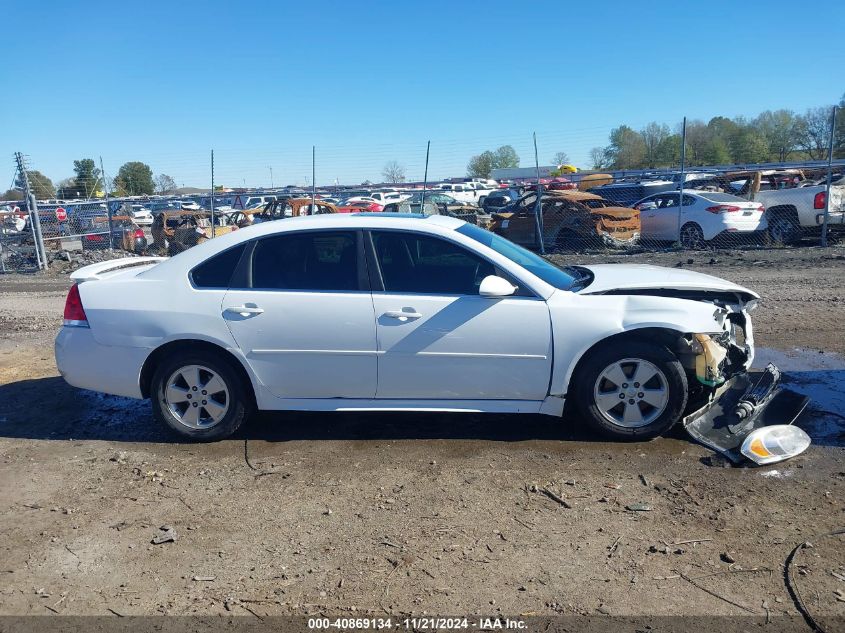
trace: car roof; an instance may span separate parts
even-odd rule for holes
[[[593,200],[602,199],[601,196],[586,192],[574,190],[548,190],[544,189],[543,195],[566,198],[574,200]]]

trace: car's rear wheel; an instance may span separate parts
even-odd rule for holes
[[[667,348],[653,343],[631,340],[601,347],[584,360],[574,379],[575,404],[590,427],[608,437],[624,440],[645,440],[661,435],[677,422],[684,410],[688,396],[688,385],[685,372],[680,362]]]
[[[225,438],[237,430],[251,411],[247,388],[241,375],[226,361],[211,353],[205,352],[176,353],[167,358],[157,367],[152,379],[152,398],[154,414],[157,420],[179,435],[197,441],[211,441]]]
[[[706,242],[701,228],[698,224],[692,223],[687,223],[681,228],[680,235],[680,243],[683,248],[693,250],[703,250],[706,246]]]
[[[772,241],[781,245],[788,245],[796,243],[800,239],[801,233],[801,228],[789,213],[779,213],[772,216],[768,223],[768,233]]]

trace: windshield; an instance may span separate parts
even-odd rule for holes
[[[547,283],[559,289],[570,290],[577,281],[579,273],[574,269],[563,270],[542,257],[500,236],[472,224],[465,224],[456,231],[492,249],[530,272]]]

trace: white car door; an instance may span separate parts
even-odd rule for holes
[[[479,283],[487,276],[497,272],[492,264],[461,246],[436,236],[400,231],[373,231],[371,262],[379,274],[373,294],[378,340],[378,399],[468,399],[543,400],[548,392],[552,358],[552,343],[549,310],[544,300],[533,296],[515,296],[504,298],[486,298],[478,294]],[[385,290],[377,289],[382,282]]]
[[[361,232],[352,230],[280,232],[256,241],[251,256],[251,275],[242,288],[230,288],[222,303],[223,315],[232,334],[258,379],[276,396],[286,398],[373,398],[376,390],[376,338],[372,300],[362,263],[363,251]]]

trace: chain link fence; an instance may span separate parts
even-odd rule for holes
[[[0,203],[0,272],[32,272],[48,267],[55,259],[83,263],[136,254],[173,255],[207,239],[260,222],[315,212],[364,212],[375,211],[450,215],[482,226],[541,253],[584,252],[623,254],[642,252],[788,248],[800,244],[831,244],[845,232],[845,160],[833,160],[833,137],[826,161],[685,167],[683,151],[676,167],[659,169],[581,171],[566,165],[492,170],[495,178],[429,178],[429,148],[436,156],[437,145],[423,147],[411,167],[422,179],[404,182],[316,185],[317,159],[332,165],[350,160],[344,147],[318,152],[309,147],[307,161],[300,160],[289,172],[306,173],[305,184],[275,186],[269,158],[217,152],[217,174],[231,183],[240,174],[269,169],[270,186],[248,186],[244,176],[240,187],[223,186],[211,197],[215,174],[214,161],[197,154],[173,166],[198,181],[207,176],[210,188],[156,195],[108,197],[105,176],[96,186],[104,197],[84,200],[35,200],[29,177],[30,168],[22,154],[16,154],[16,182],[24,200]],[[353,152],[370,172],[397,152],[396,146]]]

